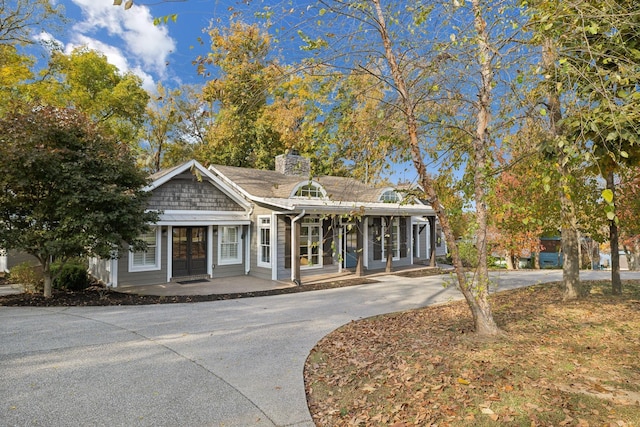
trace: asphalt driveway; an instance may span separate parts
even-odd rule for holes
[[[306,357],[319,339],[349,321],[374,315],[410,309],[460,298],[460,294],[452,287],[441,286],[448,276],[417,278],[382,276],[379,283],[352,287],[276,296],[187,304],[109,307],[33,308],[0,307],[0,425],[14,426],[313,426],[306,402],[303,380],[303,368]],[[502,272],[494,278],[503,289],[556,280],[562,276],[560,271]],[[608,272],[582,273],[584,279],[610,277]],[[640,273],[623,272],[623,278],[640,278]]]

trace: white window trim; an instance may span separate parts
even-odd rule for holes
[[[380,202],[385,203],[401,203],[403,199],[402,195],[396,190],[392,189],[386,189],[380,193],[379,200]],[[386,195],[390,194],[391,193],[394,195],[396,200],[388,200],[386,199]]]
[[[290,198],[303,199],[326,199],[327,195],[326,191],[323,186],[318,183],[314,181],[305,181],[296,185],[291,193]],[[320,197],[302,196],[297,196],[297,192],[302,188],[306,186],[313,186],[319,189],[321,195]]]
[[[319,234],[320,240],[318,243],[318,263],[314,264],[301,265],[300,268],[303,270],[319,269],[323,268],[323,263],[322,232],[323,234],[322,222],[319,217],[308,217],[303,218],[301,226],[311,226],[319,228]],[[303,241],[300,241],[301,246]],[[308,240],[307,245],[308,247]]]
[[[272,244],[274,232],[273,234],[271,215],[261,215],[257,217],[258,225],[258,230],[257,243],[258,247],[257,254],[258,257],[257,262],[258,267],[271,268],[273,260]],[[262,251],[263,247],[261,239],[262,237],[262,229],[269,229],[269,253],[270,255],[269,262],[262,262]],[[269,221],[268,225],[263,225],[262,220],[267,220]]]
[[[155,249],[156,247],[155,261],[154,265],[136,266],[133,264],[134,256],[134,251],[130,250],[128,256],[128,268],[129,272],[133,272],[156,271],[161,270],[161,250],[162,246],[161,231],[161,227],[155,227],[156,236],[156,240]]]
[[[242,264],[242,253],[241,249],[242,241],[241,235],[242,231],[241,226],[235,225],[236,226],[228,225],[218,226],[218,240],[217,244],[218,250],[218,265],[231,265]],[[222,247],[222,230],[225,228],[237,228],[237,234],[237,257],[232,259],[223,259],[221,247]]]
[[[397,242],[392,240],[392,249],[395,242],[396,248],[393,254],[392,259],[394,261],[400,260],[400,223],[399,218],[395,217],[391,223],[391,227],[396,227],[396,232]],[[383,241],[382,248],[382,261],[386,260],[386,240],[387,228],[386,221],[383,221],[382,226],[382,237]]]

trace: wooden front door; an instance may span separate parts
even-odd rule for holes
[[[173,277],[178,277],[199,275],[203,275],[207,274],[207,227],[174,227],[172,238],[172,272]]]

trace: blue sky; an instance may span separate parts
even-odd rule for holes
[[[113,5],[112,0],[51,0],[64,6],[67,15],[71,20],[61,32],[52,34],[40,34],[41,39],[52,39],[59,43],[67,53],[77,47],[84,46],[105,53],[110,63],[115,65],[122,71],[130,71],[143,78],[145,89],[152,89],[158,81],[168,86],[184,83],[202,83],[202,78],[198,76],[192,62],[198,55],[208,53],[208,46],[198,44],[199,36],[207,43],[207,36],[203,32],[212,20],[226,26],[232,13],[246,11],[248,7],[235,0],[196,0],[161,2],[140,0],[129,10]],[[153,25],[153,18],[177,14],[177,21],[159,25]],[[251,8],[259,7],[260,1],[251,2]]]
[[[205,55],[209,52],[208,37],[203,31],[212,21],[215,25],[228,26],[231,14],[240,14],[245,21],[252,21],[254,11],[261,10],[266,5],[281,13],[279,19],[280,37],[286,41],[294,40],[278,47],[287,49],[281,56],[290,59],[301,55],[296,34],[296,24],[300,23],[300,14],[314,14],[307,6],[313,2],[306,0],[137,0],[131,9],[125,10],[123,6],[113,6],[113,0],[50,0],[54,3],[63,5],[70,21],[61,32],[39,34],[40,39],[56,41],[66,53],[83,46],[102,52],[110,62],[124,72],[131,72],[143,78],[144,88],[152,92],[160,81],[166,88],[186,83],[204,83],[204,78],[198,75],[192,61],[199,55]],[[394,165],[393,179],[410,180],[415,179],[415,172],[410,164]],[[167,24],[154,25],[154,18],[172,15],[177,14],[176,23],[170,20]],[[202,38],[204,45],[198,43],[198,38]],[[291,3],[295,5],[296,13],[292,7]]]

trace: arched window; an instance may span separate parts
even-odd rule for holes
[[[385,190],[380,196],[380,201],[386,203],[398,203],[402,200],[401,199],[400,195],[394,190],[389,189],[391,190]]]
[[[299,185],[294,191],[294,197],[307,198],[323,198],[327,196],[323,188],[319,185],[311,182],[305,184]]]

